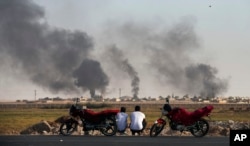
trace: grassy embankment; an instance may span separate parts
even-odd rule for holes
[[[41,121],[41,120],[52,121],[56,120],[58,117],[69,114],[68,113],[68,109],[40,109],[36,108],[30,109],[18,109],[14,108],[16,109],[0,109],[0,134],[17,134],[22,130],[32,125]],[[211,115],[212,120],[215,121],[225,121],[229,120],[238,121],[242,121],[249,122],[250,112],[248,111],[237,111],[239,112],[232,111],[228,109],[223,110],[219,109],[214,109]],[[148,107],[144,106],[142,109],[146,116],[147,117],[148,125],[149,126],[160,116],[160,112],[159,108],[152,107]],[[96,111],[98,111],[109,108],[115,108],[111,106],[106,106],[108,107],[93,107],[92,109]],[[130,106],[132,107],[127,107],[127,113],[129,113],[133,111],[134,106]],[[195,109],[187,109],[191,111]]]

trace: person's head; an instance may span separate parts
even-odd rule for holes
[[[138,106],[135,106],[135,111],[140,111],[140,106],[136,105]]]
[[[125,107],[121,107],[120,112],[126,112],[126,108]]]

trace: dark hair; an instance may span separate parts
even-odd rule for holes
[[[136,106],[135,107],[135,111],[140,111],[140,106],[138,105]]]
[[[126,108],[125,107],[121,107],[120,111],[122,112],[126,112]]]

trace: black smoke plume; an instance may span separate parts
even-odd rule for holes
[[[135,70],[133,66],[129,63],[129,62],[127,58],[126,59],[122,51],[118,49],[114,44],[113,46],[108,49],[105,54],[115,66],[115,68],[119,69],[128,74],[131,79],[131,84],[133,96],[134,98],[138,98],[139,88],[139,84],[140,80],[138,74]]]
[[[84,90],[87,89],[89,90],[92,98],[96,97],[95,96],[95,90],[99,90],[102,92],[106,91],[105,90],[105,88],[109,83],[109,81],[107,76],[103,71],[99,62],[93,60],[87,59],[85,59],[80,66],[73,74],[73,75],[76,80],[75,79],[75,83],[78,87],[82,87]]]
[[[45,15],[43,8],[28,0],[4,0],[0,2],[0,51],[2,59],[11,59],[12,64],[6,64],[4,65],[12,66],[20,70],[32,80],[36,84],[41,86],[46,89],[49,89],[52,93],[57,93],[61,91],[66,92],[80,92],[74,82],[73,72],[80,76],[82,70],[78,68],[81,65],[82,61],[88,58],[91,50],[93,49],[93,43],[92,38],[88,36],[85,32],[65,30],[65,29],[54,28],[48,25],[44,17]],[[96,82],[92,84],[87,80],[85,84],[89,84],[91,85],[84,85],[90,89],[101,88]],[[89,67],[93,62],[89,61],[85,61],[82,65]],[[92,76],[96,76],[98,72],[93,72]],[[83,80],[81,80],[77,83],[82,84]],[[77,75],[77,79],[81,79],[81,77]],[[86,65],[86,63],[90,63],[90,65]],[[81,74],[84,75],[85,71]],[[99,63],[94,63],[95,65]]]
[[[196,65],[192,65],[188,66],[185,70],[186,76],[188,80],[187,82],[190,84],[189,89],[189,90],[194,91],[198,89],[199,89],[200,93],[199,93],[202,97],[207,98],[216,97],[217,94],[225,92],[227,89],[227,87],[228,81],[216,77],[216,75],[218,72],[219,71],[215,68],[205,64],[198,64]]]
[[[223,93],[227,90],[228,82],[229,81],[216,77],[217,69],[206,64],[198,63],[198,65],[194,65],[192,58],[190,57],[192,52],[196,49],[198,49],[200,45],[198,37],[195,32],[193,24],[188,21],[182,21],[176,25],[160,36],[157,41],[159,42],[158,46],[153,48],[152,53],[152,60],[151,58],[152,67],[156,69],[162,80],[171,85],[182,92],[197,94],[205,98],[211,98],[221,93]]]

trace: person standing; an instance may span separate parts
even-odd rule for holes
[[[128,114],[126,113],[126,109],[125,107],[121,107],[119,114],[118,112],[116,117],[118,132],[121,134],[125,134],[125,133],[127,126],[127,122]]]
[[[138,135],[142,135],[141,134],[145,128],[147,123],[146,121],[146,117],[144,113],[139,110],[141,110],[140,106],[136,105],[138,106],[135,106],[135,111],[131,113],[130,118],[130,129],[132,133],[132,135],[135,135],[136,132]]]

